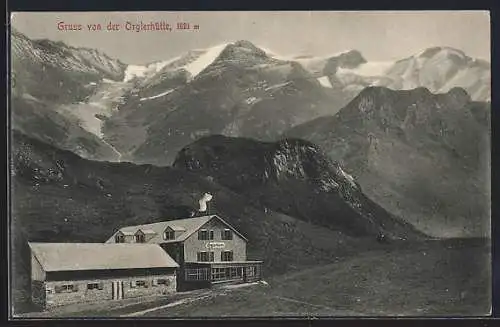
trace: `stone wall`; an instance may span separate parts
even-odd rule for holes
[[[82,302],[90,302],[110,300],[114,300],[113,295],[112,287],[113,282],[119,281],[123,282],[123,298],[131,298],[144,296],[161,295],[168,295],[176,292],[176,277],[174,273],[170,275],[160,275],[138,276],[122,278],[94,279],[71,281],[46,281],[44,286],[46,294],[46,308],[68,304]],[[74,285],[75,291],[64,291],[57,293],[55,292],[56,288],[64,285]],[[87,284],[100,283],[103,289],[88,289]],[[162,279],[167,280],[167,285],[154,285],[154,280]],[[142,286],[133,286],[136,281],[146,281],[146,287]]]

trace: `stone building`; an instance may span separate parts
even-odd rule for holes
[[[158,244],[114,244],[92,243],[29,243],[31,250],[31,266],[32,298],[34,303],[46,308],[65,304],[94,301],[115,300],[126,298],[139,297],[174,293],[176,289],[176,271],[179,266]]]
[[[233,227],[217,215],[207,215],[199,217],[158,222],[150,224],[122,227],[113,234],[105,243],[110,244],[136,244],[140,243],[157,244],[166,251],[180,266],[177,276],[177,290],[183,290],[210,287],[217,284],[226,283],[240,283],[260,280],[262,276],[262,261],[248,261],[246,253],[247,239]]]

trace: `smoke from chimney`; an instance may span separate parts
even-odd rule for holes
[[[205,193],[199,201],[199,211],[201,212],[205,212],[207,209],[207,202],[211,201],[212,199],[212,195],[209,193]]]

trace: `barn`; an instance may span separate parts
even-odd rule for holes
[[[247,260],[246,248],[248,239],[218,215],[206,215],[197,217],[164,221],[149,224],[121,227],[105,243],[110,244],[157,244],[166,251],[180,266],[177,276],[177,286],[179,291],[191,289],[212,287],[217,284],[250,282],[260,280],[262,276],[262,261],[256,260]]]
[[[32,298],[34,303],[44,308],[74,303],[110,300],[156,295],[169,294],[176,291],[176,274],[179,266],[158,244],[129,244],[77,243],[34,243],[29,243],[31,251],[31,264]]]

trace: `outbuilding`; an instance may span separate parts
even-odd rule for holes
[[[114,244],[92,243],[29,243],[31,251],[31,265],[32,301],[44,308],[73,303],[96,301],[117,300],[128,298],[158,295],[174,293],[176,289],[176,275],[179,265],[157,244],[136,244],[122,243]],[[148,233],[144,231],[146,238]]]

